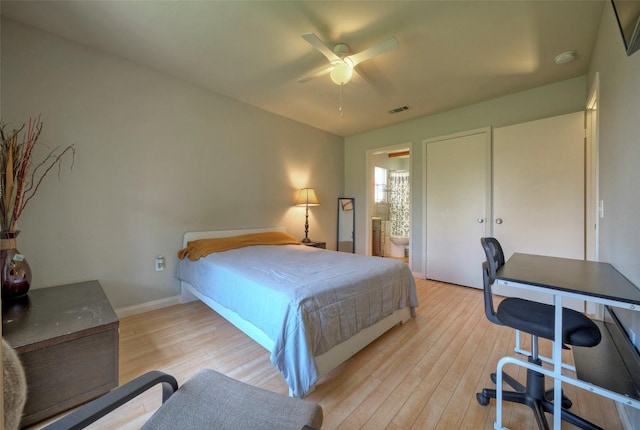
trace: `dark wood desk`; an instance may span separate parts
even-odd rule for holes
[[[635,310],[640,306],[640,289],[637,288],[613,267],[608,263],[526,254],[515,253],[504,266],[497,271],[497,280],[504,285],[511,285],[515,283],[524,284],[540,288],[552,289],[565,296],[578,296],[592,302],[607,304],[609,300],[615,302],[615,306]]]
[[[496,273],[496,283],[536,291],[552,295],[555,308],[555,339],[561,339],[562,319],[562,299],[568,297],[573,297],[582,300],[640,312],[640,290],[608,263],[597,262],[515,253]],[[640,410],[640,401],[608,389],[562,374],[561,352],[562,342],[553,342],[553,371],[536,367],[534,369],[554,379],[555,398],[560,398],[562,381],[636,408]],[[497,369],[497,403],[495,428],[502,429],[502,368],[507,364],[515,364],[532,369],[534,365],[512,357],[505,357],[499,361]],[[553,429],[561,429],[560,402],[555,402]]]
[[[3,303],[2,322],[3,336],[17,352],[25,369],[28,387],[28,395],[21,423],[23,427],[35,423],[106,393],[118,385],[118,360],[119,320],[97,280],[79,283],[33,290],[26,297],[10,302]]]

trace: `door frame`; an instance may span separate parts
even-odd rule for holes
[[[587,260],[594,261],[599,261],[599,220],[602,215],[602,206],[599,200],[599,140],[598,136],[599,120],[598,110],[599,82],[599,73],[596,73],[594,80],[592,84],[585,108],[585,255]]]
[[[596,72],[589,94],[585,108],[585,259],[592,261],[599,261],[599,225],[600,219],[603,215],[603,204],[599,199],[599,120],[600,116],[598,112],[599,86],[599,72]],[[586,306],[586,313],[592,315],[597,319],[602,319],[604,314],[603,305],[598,304],[587,301]]]

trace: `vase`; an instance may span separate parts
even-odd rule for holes
[[[19,231],[2,231],[0,234],[0,266],[3,270],[0,274],[1,286],[1,295],[3,301],[9,301],[27,295],[32,279],[30,266],[24,256],[17,250],[16,241]]]

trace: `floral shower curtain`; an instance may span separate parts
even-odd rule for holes
[[[395,171],[391,171],[389,177],[390,201],[390,210],[391,232],[392,236],[408,237],[410,226],[410,195],[409,172],[405,170],[399,170]]]

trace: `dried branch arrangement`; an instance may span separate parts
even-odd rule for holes
[[[25,207],[37,192],[43,180],[54,167],[60,168],[61,161],[69,152],[72,157],[72,169],[75,158],[75,150],[74,145],[69,145],[61,151],[59,146],[50,151],[44,159],[37,163],[32,162],[32,153],[38,142],[43,124],[40,119],[34,120],[30,118],[28,123],[17,129],[6,132],[6,124],[0,124],[0,223],[1,231],[15,231],[17,222]],[[22,133],[26,126],[26,134]],[[22,134],[22,141],[19,140]]]

